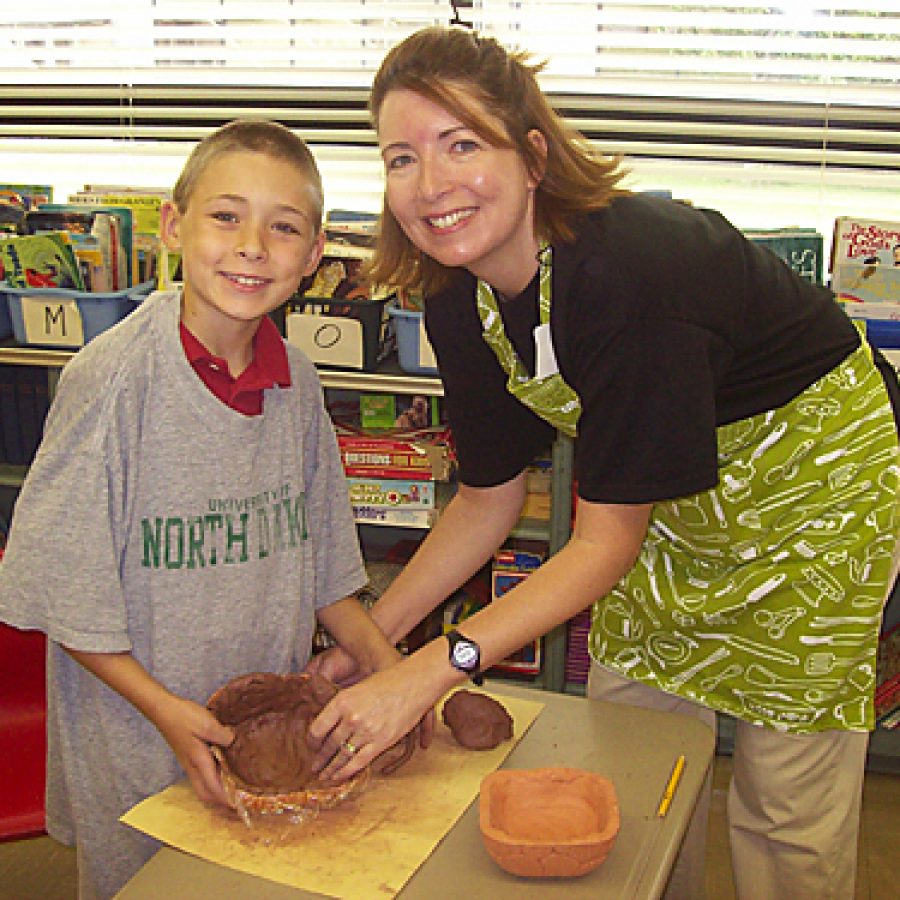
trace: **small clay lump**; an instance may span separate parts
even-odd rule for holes
[[[457,690],[444,704],[442,718],[459,744],[467,749],[480,750],[492,749],[513,736],[513,720],[502,704],[487,695],[467,690]]]

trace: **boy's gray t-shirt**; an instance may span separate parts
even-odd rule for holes
[[[48,830],[64,842],[97,827],[96,841],[105,840],[98,817],[118,816],[134,803],[183,776],[174,756],[154,726],[126,701],[73,661],[57,644],[92,652],[129,652],[172,693],[202,703],[229,678],[251,671],[287,671],[302,668],[310,653],[316,611],[362,587],[365,575],[336,442],[315,368],[303,354],[288,345],[292,386],[266,391],[263,415],[249,418],[227,407],[207,389],[186,359],[179,337],[180,296],[159,292],[116,327],[94,339],[64,368],[41,445],[17,502],[12,532],[0,573],[0,619],[19,627],[41,629],[50,637],[48,807]]]

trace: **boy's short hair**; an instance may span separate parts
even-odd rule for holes
[[[314,157],[304,141],[283,125],[267,120],[242,119],[229,122],[201,140],[191,152],[173,189],[173,200],[179,212],[184,214],[200,176],[213,161],[225,153],[247,151],[264,153],[292,164],[301,172],[308,184],[315,229],[321,228],[324,211],[324,195],[320,173]]]

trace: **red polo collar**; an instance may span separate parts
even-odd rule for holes
[[[290,372],[285,345],[277,328],[270,318],[264,316],[253,340],[253,358],[246,370],[236,379],[231,376],[225,360],[210,353],[198,339],[181,322],[180,333],[182,345],[188,361],[203,381],[216,397],[233,409],[245,415],[260,415],[263,408],[263,392],[274,386],[287,387],[291,385]]]

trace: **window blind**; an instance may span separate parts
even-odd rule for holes
[[[675,4],[644,0],[569,3],[562,0],[460,0],[455,14],[478,30],[547,62],[540,81],[561,114],[605,150],[636,158],[774,162],[806,167],[830,166],[896,171],[900,164],[900,0],[771,0],[757,5],[721,0]],[[450,22],[454,5],[444,0],[311,0],[65,0],[6,3],[0,14],[0,138],[112,139],[122,141],[193,141],[225,121],[243,115],[266,116],[286,123],[313,144],[355,147],[375,144],[365,107],[370,79],[388,48],[419,27]]]

